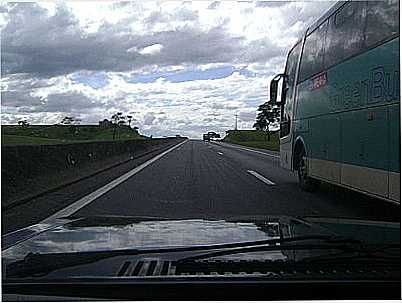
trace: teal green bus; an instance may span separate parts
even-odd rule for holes
[[[304,36],[293,47],[288,54],[285,72],[274,77],[270,87],[270,102],[275,102],[281,109],[280,148],[280,161],[282,167],[298,172],[300,186],[306,190],[312,190],[320,180],[354,190],[392,202],[400,203],[400,74],[399,51],[399,0],[390,1],[354,1],[338,2],[330,10],[305,32]]]

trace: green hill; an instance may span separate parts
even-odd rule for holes
[[[31,125],[27,127],[23,127],[18,125],[3,125],[1,128],[1,133],[2,145],[20,145],[43,144],[57,144],[92,141],[106,141],[113,140],[113,127],[108,127],[96,125],[79,125],[74,128],[64,125]],[[138,131],[124,125],[118,127],[116,130],[116,140],[140,139],[144,139],[145,137],[139,134]]]
[[[263,131],[253,130],[228,130],[227,134],[223,140],[225,142],[231,143],[270,150],[279,151],[279,132],[271,132],[269,142],[267,139],[267,133]]]

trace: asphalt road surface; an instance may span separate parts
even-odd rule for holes
[[[146,216],[156,216],[179,219],[186,218],[225,218],[235,216],[276,215],[301,216],[321,216],[400,221],[400,206],[327,185],[322,185],[316,193],[303,192],[298,186],[296,175],[280,167],[277,153],[221,143],[217,143],[189,140],[180,146],[169,152],[116,186],[84,206],[79,206],[74,211],[74,216],[103,215]]]

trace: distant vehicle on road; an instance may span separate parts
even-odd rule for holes
[[[203,140],[206,141],[210,141],[212,139],[216,139],[220,138],[220,135],[214,132],[208,132],[207,134],[203,134]]]
[[[208,132],[208,136],[211,138],[220,138],[220,135],[214,132]]]
[[[318,179],[348,188],[390,201],[400,203],[400,78],[399,55],[399,0],[390,1],[357,1],[339,2],[306,31],[304,35],[289,52],[284,73],[278,75],[271,81],[270,94],[270,101],[281,106],[280,150],[281,166],[298,172],[300,186],[307,190],[313,190]]]

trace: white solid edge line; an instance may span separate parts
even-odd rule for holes
[[[216,152],[220,155],[223,155],[223,153],[221,152]]]
[[[276,184],[263,176],[252,170],[247,170],[247,172],[254,176],[261,181],[269,185],[274,185]]]
[[[189,140],[185,140],[185,141],[178,144],[165,151],[151,159],[138,166],[126,173],[112,181],[68,206],[52,215],[40,222],[41,223],[49,223],[53,221],[58,218],[66,217],[76,212],[93,201],[112,189],[128,179],[142,170],[168,153],[187,142]]]
[[[231,144],[225,143],[223,144],[234,148],[241,149],[257,153],[265,155],[276,158],[280,158],[280,156],[275,155],[267,153],[266,153],[259,151],[250,149],[243,147],[235,146]],[[218,144],[222,144],[221,142],[219,143],[215,143]]]

